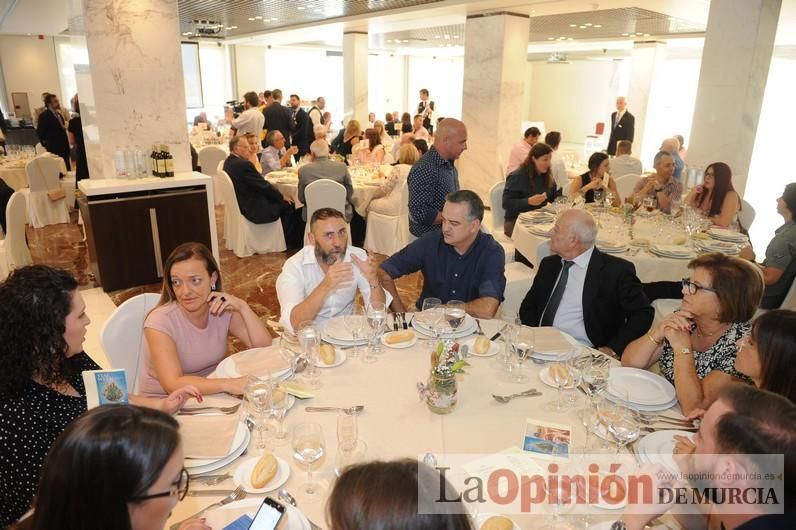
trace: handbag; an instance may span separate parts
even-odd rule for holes
[[[66,198],[66,192],[61,188],[52,190],[48,190],[47,193],[48,199],[53,202]]]

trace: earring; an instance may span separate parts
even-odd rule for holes
[[[215,291],[216,289],[216,285],[217,284],[213,283],[211,285],[211,291]]]

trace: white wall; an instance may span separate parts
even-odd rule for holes
[[[377,120],[384,121],[386,113],[396,111],[402,112],[407,107],[406,88],[406,65],[407,57],[393,54],[382,53],[368,56],[368,90],[369,112],[375,112]]]
[[[419,102],[419,90],[425,88],[429,90],[430,100],[435,102],[435,117],[450,117],[461,119],[462,105],[463,69],[464,57],[444,57],[410,56],[409,61],[407,91],[407,111],[414,116]]]
[[[265,48],[261,46],[250,46],[236,45],[235,50],[237,77],[237,83],[239,94],[234,95],[233,98],[241,99],[243,94],[249,91],[253,91],[258,93],[262,92],[268,88],[272,88],[272,84],[266,87],[266,71]],[[216,79],[217,84],[221,79]]]
[[[41,40],[34,36],[22,36],[0,35],[0,63],[2,67],[7,91],[6,95],[9,107],[12,103],[11,92],[27,92],[31,110],[42,105],[41,100],[41,92],[60,92],[60,87],[55,49],[53,39],[48,37]],[[68,102],[71,95],[66,96],[58,94],[62,102]],[[10,113],[14,109],[8,109]]]

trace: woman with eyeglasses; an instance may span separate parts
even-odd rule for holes
[[[721,389],[732,382],[748,379],[735,369],[738,340],[749,332],[751,320],[761,300],[764,285],[760,271],[752,264],[739,258],[709,252],[688,263],[692,273],[690,278],[683,279],[683,300],[681,309],[670,315],[646,334],[629,344],[622,357],[622,366],[648,369],[657,361],[664,377],[674,384],[682,411],[685,415],[698,408],[707,409]]]
[[[736,219],[741,208],[741,200],[732,183],[732,170],[726,163],[716,162],[711,164],[706,168],[702,185],[695,186],[688,195],[685,201],[688,206],[696,208],[716,226],[727,227]]]
[[[83,350],[87,326],[90,322],[77,282],[69,272],[41,265],[34,265],[15,270],[0,286],[0,383],[0,528],[4,528],[22,516],[30,507],[43,462],[52,444],[67,425],[86,411],[87,407],[82,371],[101,369]],[[176,412],[190,396],[202,398],[196,387],[187,386],[178,389],[165,399],[128,395],[132,403],[160,409],[171,414]],[[100,493],[92,490],[79,492],[89,498]],[[86,469],[93,469],[94,462],[89,462]]]
[[[796,312],[782,309],[767,311],[754,321],[750,334],[739,341],[739,349],[735,364],[737,370],[751,379],[757,387],[783,396],[796,403],[796,370],[792,369],[796,361]]]
[[[185,497],[188,489],[188,475],[183,466],[183,453],[177,421],[167,414],[152,409],[120,405],[106,405],[89,411],[67,427],[53,445],[44,464],[33,514],[17,527],[26,530],[162,530],[174,506]],[[180,530],[202,530],[211,528],[200,519],[191,519],[181,524]]]

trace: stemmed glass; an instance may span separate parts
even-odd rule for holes
[[[383,332],[387,317],[387,309],[384,303],[377,302],[373,302],[367,306],[367,322],[371,331],[370,342],[368,350],[362,360],[368,363],[375,362],[377,358],[374,354],[381,351],[380,345],[379,341]]]
[[[549,403],[549,410],[556,412],[562,412],[568,409],[567,407],[562,399],[562,391],[565,386],[571,384],[573,375],[569,365],[567,362],[555,362],[550,364],[549,365],[549,373],[557,389],[557,396],[554,402]]]
[[[352,350],[352,357],[355,358],[359,356],[360,352],[360,347],[358,343],[360,339],[360,335],[367,323],[364,310],[361,305],[355,304],[352,308],[351,313],[344,315],[343,320],[345,325],[352,335],[353,339],[356,343]]]
[[[522,325],[519,315],[514,315],[514,316],[505,320],[502,335],[504,346],[504,350],[502,354],[497,356],[498,361],[500,364],[503,371],[509,373],[513,372],[513,345],[516,341],[517,334]]]
[[[637,411],[629,407],[623,406],[605,400],[601,405],[600,416],[608,431],[616,445],[616,454],[618,454],[621,448],[637,439],[640,434],[640,419]]]
[[[277,429],[272,438],[271,441],[274,446],[281,446],[287,444],[289,439],[288,434],[284,427],[284,419],[290,404],[291,397],[286,393],[281,391],[278,393],[272,391],[270,404],[271,415],[277,419]]]
[[[337,432],[338,448],[335,468],[335,472],[338,476],[349,466],[365,459],[366,445],[363,441],[358,439],[358,431],[357,416],[343,412],[338,415],[337,426]]]
[[[430,297],[423,300],[422,309],[422,319],[433,332],[435,339],[439,339],[440,334],[439,329],[442,316],[439,309],[442,304],[441,300],[438,298]]]
[[[317,389],[321,387],[320,372],[316,365],[319,355],[319,349],[321,341],[321,333],[319,328],[314,321],[305,321],[300,324],[297,334],[299,342],[303,349],[306,358],[308,362],[307,367],[304,372],[305,377],[310,388]]]
[[[596,358],[591,355],[587,355],[585,363],[581,368],[582,380],[584,384],[583,387],[592,402],[607,387],[609,375],[609,368],[610,364],[604,359],[600,358]]]
[[[270,380],[257,378],[253,378],[245,387],[245,397],[249,408],[249,412],[253,418],[256,430],[258,434],[257,441],[255,448],[258,450],[264,450],[266,446],[265,434],[267,417],[270,411],[270,404],[272,392],[272,386]]]
[[[308,482],[301,487],[302,491],[311,498],[316,498],[319,489],[319,485],[313,482],[312,471],[312,464],[321,459],[325,452],[325,447],[322,427],[316,423],[303,423],[294,427],[292,446],[295,458],[298,462],[307,466]]]
[[[517,333],[516,338],[513,344],[514,353],[517,358],[516,372],[514,378],[515,383],[523,383],[527,381],[527,377],[523,371],[523,363],[528,356],[533,353],[535,336],[534,329],[530,327],[521,326]]]
[[[446,304],[445,313],[445,318],[453,333],[455,333],[465,320],[466,314],[466,307],[465,302],[457,300],[451,300]]]

